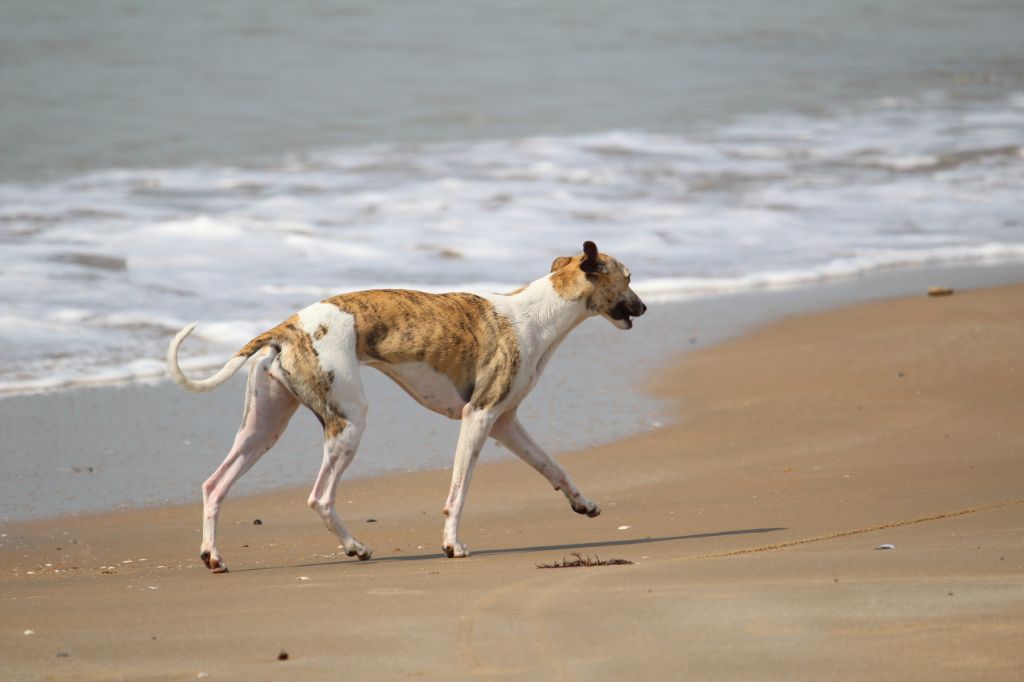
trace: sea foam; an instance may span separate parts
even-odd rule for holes
[[[196,319],[201,324],[182,352],[186,368],[220,364],[245,341],[304,305],[334,293],[374,287],[412,287],[429,291],[508,291],[544,273],[554,256],[576,253],[587,238],[630,265],[637,291],[653,302],[818,282],[889,268],[937,264],[1024,261],[1024,222],[1019,205],[1024,192],[1024,95],[970,105],[932,95],[870,102],[819,116],[780,115],[743,118],[681,134],[628,131],[415,145],[377,145],[294,156],[248,167],[215,166],[98,171],[48,184],[0,184],[1,305],[0,394],[110,381],[134,381],[162,375],[163,352],[173,331]]]

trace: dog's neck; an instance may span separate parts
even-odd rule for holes
[[[556,292],[548,275],[534,281],[516,293],[503,297],[507,308],[506,312],[512,318],[521,342],[528,346],[530,350],[542,353],[557,346],[568,333],[584,320],[593,315],[582,299],[574,300],[567,299]]]

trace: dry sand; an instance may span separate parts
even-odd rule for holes
[[[369,563],[334,556],[335,543],[305,504],[305,488],[229,500],[223,512],[220,547],[233,572],[210,576],[198,561],[200,504],[20,523],[5,528],[0,551],[0,679],[35,679],[368,679],[1021,680],[1024,673],[1024,288],[1019,286],[875,303],[782,321],[746,337],[688,356],[653,379],[655,392],[676,399],[675,424],[641,436],[561,457],[583,489],[605,509],[596,520],[577,516],[533,471],[517,461],[486,463],[477,469],[462,532],[474,556],[444,560],[439,549],[447,471],[429,471],[344,482],[339,511],[376,555]],[[635,561],[634,565],[539,570],[535,564],[570,558],[572,553]]]

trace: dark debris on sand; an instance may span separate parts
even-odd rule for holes
[[[573,552],[572,555],[576,559],[568,560],[564,558],[559,562],[545,564],[536,564],[536,568],[558,568],[599,566],[612,565],[631,565],[635,562],[623,559],[618,559],[602,560],[598,557],[583,556],[577,552]]]

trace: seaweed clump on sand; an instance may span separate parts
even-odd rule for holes
[[[635,562],[623,559],[618,559],[602,560],[598,557],[582,556],[579,552],[575,552],[570,555],[576,558],[571,560],[563,558],[560,562],[556,562],[547,564],[536,564],[536,568],[558,568],[581,567],[616,565],[631,565]]]

